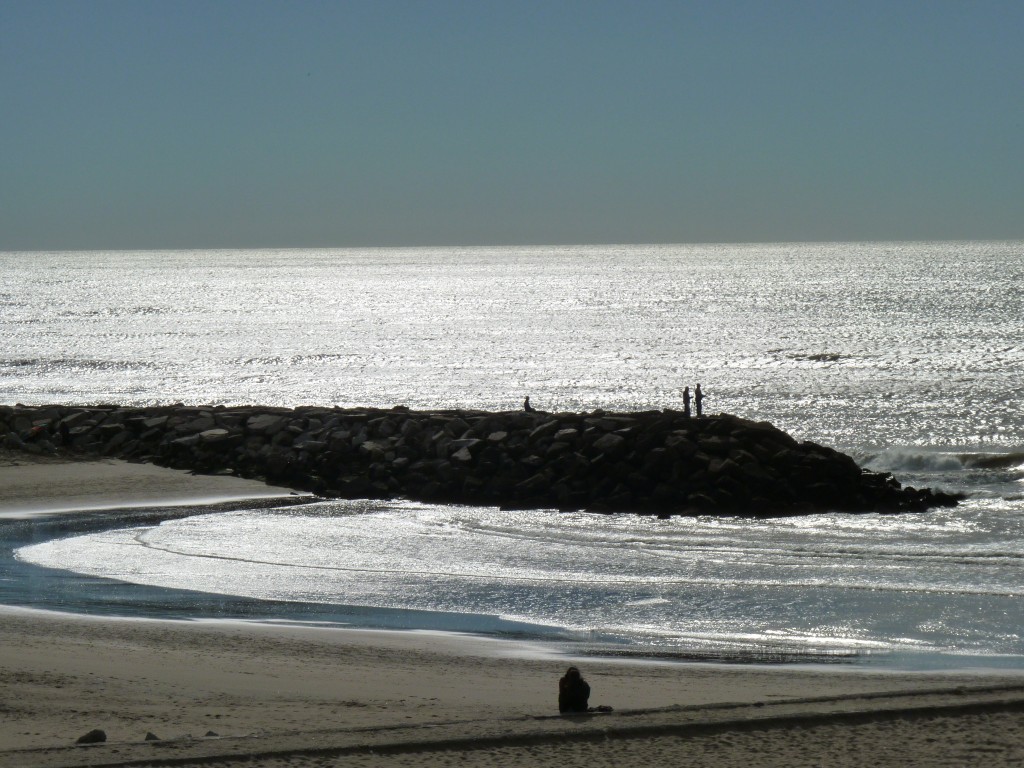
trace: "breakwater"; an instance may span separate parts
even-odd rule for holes
[[[376,409],[159,406],[159,407],[0,406],[0,430],[5,447],[36,452],[84,454],[147,462],[202,473],[228,473],[308,490],[330,498],[407,498],[420,501],[668,515],[706,514],[793,515],[825,510],[902,512],[957,504],[955,495],[901,486],[891,475],[862,470],[850,456],[809,441],[799,441],[770,424],[723,414],[693,419],[671,410],[625,413],[486,412],[470,410],[412,411],[403,407]]]

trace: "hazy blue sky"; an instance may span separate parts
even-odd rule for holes
[[[346,2],[0,0],[0,250],[42,249],[1001,238],[1024,238],[1024,3],[934,0],[627,2],[352,1]]]

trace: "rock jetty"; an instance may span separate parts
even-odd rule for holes
[[[673,515],[719,514],[761,516],[795,515],[827,510],[854,512],[904,512],[957,504],[957,496],[900,485],[891,475],[864,470],[849,456],[813,442],[797,440],[772,425],[722,414],[697,419],[672,410],[623,413],[486,412],[471,410],[413,411],[401,406],[390,409],[223,407],[122,407],[112,406],[0,406],[0,434],[6,447],[37,452],[86,454],[146,462],[202,473],[234,474],[339,498],[396,498],[507,507]]]

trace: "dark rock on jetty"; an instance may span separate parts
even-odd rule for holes
[[[902,486],[889,475],[862,470],[851,457],[808,441],[800,442],[770,424],[724,415],[695,419],[671,410],[630,413],[571,413],[452,411],[413,412],[405,408],[370,409],[222,407],[0,406],[0,432],[7,447],[42,452],[68,452],[150,462],[200,473],[234,474],[341,498],[407,498],[421,501],[667,515],[726,514],[761,516],[803,514],[822,510],[904,512],[957,504],[956,496]]]

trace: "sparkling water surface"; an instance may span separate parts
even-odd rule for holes
[[[1024,640],[1007,621],[1024,596],[1024,514],[998,520],[951,510],[901,516],[819,515],[779,520],[709,518],[665,520],[397,503],[327,502],[275,512],[243,511],[188,517],[154,527],[124,528],[33,545],[19,550],[22,559],[88,574],[150,585],[278,600],[497,616],[540,638],[624,644],[685,654],[727,653],[819,655],[907,649],[948,653],[1024,654]]]
[[[517,406],[528,393],[546,410],[637,409],[678,404],[683,385],[704,382],[710,409],[761,417],[808,437],[851,446],[993,441],[1021,444],[1019,369],[1024,362],[1024,244],[1003,243],[904,243],[281,251],[1,254],[0,397],[4,402],[237,403],[507,408]]]
[[[969,498],[960,508],[899,517],[829,514],[783,520],[708,518],[667,520],[392,503],[331,502],[273,512],[258,510],[205,515],[48,541],[18,550],[21,561],[128,582],[271,600],[401,611],[464,614],[470,631],[499,616],[548,637],[617,645],[648,652],[839,654],[964,654],[1024,658],[1020,615],[1024,575],[1024,421],[1019,408],[1024,387],[1024,242],[982,242],[214,252],[0,254],[0,403],[90,402],[516,408],[525,394],[544,410],[634,410],[679,406],[682,386],[703,383],[709,409],[770,421],[798,436],[845,450],[869,467],[894,472],[902,482],[964,492]]]

